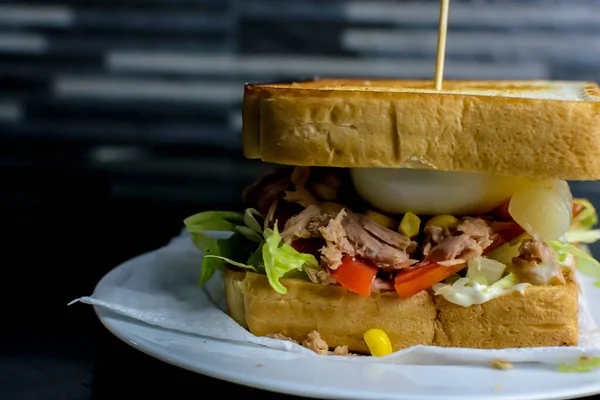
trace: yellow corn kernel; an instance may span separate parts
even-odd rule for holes
[[[453,228],[457,226],[459,222],[457,218],[451,215],[437,215],[429,220],[426,224],[426,226],[435,226],[443,228]]]
[[[398,225],[397,221],[385,215],[375,211],[369,210],[364,213],[370,218],[377,223],[390,229],[395,229]]]
[[[389,338],[387,334],[383,331],[379,329],[370,329],[364,333],[364,339],[370,351],[371,355],[377,357],[381,357],[392,353],[392,346]]]
[[[421,220],[418,216],[411,212],[407,212],[400,223],[399,228],[399,232],[410,238],[414,237],[418,235],[420,230],[420,224]]]

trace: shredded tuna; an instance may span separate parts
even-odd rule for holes
[[[417,261],[410,259],[405,242],[401,243],[401,247],[396,247],[384,242],[367,230],[363,224],[364,220],[364,216],[348,212],[348,217],[344,222],[344,227],[346,231],[348,239],[355,249],[356,253],[364,259],[372,262],[381,268],[386,268],[399,269],[408,267]],[[380,230],[385,230],[394,232],[382,226]],[[411,241],[406,238],[408,243]]]
[[[426,240],[427,244],[433,245],[438,244],[448,237],[452,236],[454,234],[448,228],[444,228],[437,226],[427,226],[423,229],[426,236]]]
[[[549,246],[542,242],[534,239],[528,239],[523,242],[519,249],[519,256],[512,259],[512,263],[511,270],[518,276],[521,281],[527,282],[536,285],[547,285],[562,284],[566,283],[563,273],[560,266],[555,260],[552,251]]]
[[[408,237],[400,233],[384,227],[365,215],[361,215],[359,218],[362,226],[370,233],[385,243],[398,249],[404,250],[405,251],[414,250],[417,244],[413,242]]]
[[[269,208],[267,213],[265,217],[263,229],[273,226],[273,225],[275,221],[275,214],[277,210],[277,207],[279,203],[279,199],[275,199]]]
[[[332,277],[330,272],[326,269],[322,268],[317,269],[309,268],[305,268],[304,270],[308,277],[311,282],[313,283],[325,285],[332,285],[337,284],[337,281]]]
[[[319,237],[320,235],[318,228],[328,223],[333,216],[322,212],[322,208],[315,205],[310,205],[304,209],[304,210],[290,218],[286,223],[281,235],[284,239],[288,243],[299,238],[304,238]]]
[[[302,343],[303,346],[314,351],[315,353],[319,354],[324,355],[328,354],[329,347],[327,343],[322,339],[319,333],[315,329],[308,334],[306,339]]]
[[[341,264],[344,254],[354,254],[355,250],[348,240],[345,229],[342,224],[342,220],[346,217],[347,214],[345,210],[341,210],[336,217],[330,220],[327,226],[319,228],[320,233],[326,242],[326,246],[321,249],[322,258],[332,270],[337,269]]]
[[[457,258],[459,259],[453,259],[444,261],[440,261],[436,263],[439,265],[449,267],[456,265],[465,263],[466,261],[465,259]]]
[[[480,218],[465,217],[457,227],[457,231],[469,236],[475,239],[478,245],[483,249],[487,247],[492,243],[491,236],[493,232],[487,222]]]
[[[297,187],[304,187],[308,181],[310,177],[311,171],[310,167],[306,167],[296,166],[293,170],[290,178],[293,184]]]
[[[292,189],[293,184],[291,180],[289,168],[281,168],[264,175],[253,184],[246,188],[243,196],[246,203],[255,208],[264,215],[268,214],[269,209],[276,200],[284,195],[286,190]]]
[[[322,237],[326,238],[326,245],[322,252],[322,260],[334,268],[338,268],[343,255],[358,256],[369,261],[382,268],[401,269],[413,264],[417,261],[410,259],[407,249],[416,247],[409,239],[400,234],[383,227],[373,227],[374,222],[362,215],[356,214],[335,203],[323,203],[318,206],[311,205],[295,216],[289,219],[281,235],[287,243],[299,238]],[[385,242],[379,236],[384,238],[389,242],[394,243],[397,247]],[[365,228],[365,224],[372,231],[376,233],[374,234]]]
[[[524,241],[519,249],[521,257],[527,260],[531,260],[541,262],[549,260],[553,258],[553,253],[550,247],[546,244],[540,241],[533,239],[529,239]]]
[[[310,167],[295,167],[290,178],[294,186],[294,190],[285,192],[285,200],[293,203],[297,203],[304,207],[307,207],[311,205],[318,205],[319,201],[310,191],[305,188],[305,186],[310,176]]]
[[[284,199],[289,202],[297,203],[304,207],[307,207],[311,205],[317,205],[320,203],[315,196],[305,188],[298,188],[293,191],[286,191]]]
[[[492,244],[492,237],[493,233],[487,222],[480,218],[464,217],[455,229],[437,227],[435,226],[426,227],[426,241],[423,247],[423,253],[426,262],[434,262],[452,260],[459,258],[466,261],[480,257],[483,253],[483,250]]]
[[[327,172],[315,182],[310,185],[310,191],[320,198],[325,201],[338,201],[339,197],[339,192],[342,185],[342,181],[338,173]]]
[[[457,225],[450,227],[425,226],[417,255],[417,243],[393,229],[388,229],[365,215],[352,211],[368,208],[351,189],[350,179],[337,169],[302,167],[280,169],[263,177],[245,191],[245,201],[265,215],[265,227],[270,227],[277,221],[284,241],[318,258],[326,268],[306,269],[310,282],[321,284],[337,284],[330,272],[340,267],[343,256],[354,256],[378,267],[381,272],[372,284],[373,292],[393,290],[393,282],[381,273],[393,274],[398,269],[435,262],[445,265],[451,265],[475,259],[506,242],[516,241],[520,227],[513,221],[496,221],[494,216],[472,217],[462,217]],[[511,268],[521,280],[535,284],[565,283],[560,264],[555,260],[551,249],[543,243],[535,240],[525,240],[520,248],[520,255],[514,258]],[[312,248],[302,248],[300,239],[307,239],[318,244]]]
[[[424,246],[422,251],[424,256],[428,256],[432,247],[432,243],[431,242],[427,242]]]
[[[325,340],[321,337],[318,331],[312,330],[302,342],[302,346],[303,346],[311,350],[320,355],[329,355],[329,347]],[[355,354],[350,353],[347,344],[342,346],[336,346],[333,351],[333,355],[342,356],[355,356]],[[274,339],[289,341],[294,343],[299,344],[296,340],[279,333],[273,334],[268,334],[264,336]]]
[[[465,234],[449,237],[445,239],[440,243],[430,249],[425,259],[428,262],[451,260],[458,258],[467,260],[476,258],[482,254],[483,250],[472,237]]]
[[[395,291],[393,281],[388,280],[384,280],[380,278],[376,277],[373,282],[371,286],[371,290],[374,292],[382,292]]]

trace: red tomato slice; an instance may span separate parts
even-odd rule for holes
[[[506,243],[506,240],[499,234],[496,234],[492,235],[492,242],[489,246],[484,249],[482,255],[486,255]]]
[[[525,231],[519,224],[515,223],[514,222],[514,226],[508,229],[501,231],[497,233],[507,242],[509,242],[525,232]]]
[[[582,205],[577,203],[573,203],[572,216],[572,218],[574,218],[578,216],[583,210],[585,207]]]
[[[497,218],[502,221],[512,221],[513,219],[508,210],[509,210],[510,199],[509,199],[494,210],[493,213],[496,217]]]
[[[371,292],[371,287],[379,269],[372,265],[367,264],[360,260],[349,256],[343,256],[342,263],[336,270],[332,270],[331,274],[341,286],[351,291],[364,296],[369,296]]]
[[[405,272],[403,271],[398,274],[395,279],[395,289],[399,297],[404,300],[409,298],[423,290],[428,288],[437,283],[449,277],[466,267],[467,263],[458,264],[450,267],[442,266],[436,263],[433,263],[421,268]]]
[[[417,264],[419,266],[414,267],[410,267],[402,270],[397,274],[395,279],[395,283],[400,283],[410,281],[424,272],[424,268],[428,266],[432,265],[432,263],[424,262]]]

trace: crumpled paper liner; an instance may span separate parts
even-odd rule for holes
[[[226,314],[222,275],[218,272],[203,288],[197,285],[200,270],[202,253],[194,246],[186,232],[182,232],[165,246],[156,250],[131,259],[109,273],[99,282],[93,295],[76,299],[69,304],[79,302],[105,308],[117,313],[159,327],[219,339],[257,344],[284,351],[298,353],[308,356],[325,357],[292,342],[254,336],[239,325]],[[430,346],[417,346],[396,352],[384,357],[368,357],[326,356],[333,360],[341,360],[349,362],[364,362],[429,365],[468,364],[487,364],[494,359],[501,359],[513,362],[531,362],[549,364],[557,364],[561,362],[572,362],[584,355],[590,356],[600,352],[600,331],[590,313],[586,297],[586,292],[595,288],[589,283],[585,285],[585,277],[581,277],[583,293],[580,297],[580,345],[576,347],[559,347],[497,350],[446,348]],[[228,236],[217,232],[213,236]]]

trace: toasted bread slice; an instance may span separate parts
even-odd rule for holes
[[[424,290],[407,300],[402,300],[394,293],[373,294],[369,297],[357,295],[339,286],[326,286],[295,279],[281,279],[282,283],[289,291],[283,296],[271,288],[266,277],[252,272],[237,271],[227,268],[225,276],[225,284],[229,315],[256,336],[265,336],[269,334],[282,334],[301,343],[312,330],[317,330],[331,348],[347,345],[350,352],[370,354],[362,335],[370,328],[380,328],[388,334],[394,351],[417,345],[432,345],[444,347],[483,348],[491,349],[556,346],[574,346],[578,344],[578,290],[576,282],[570,281],[564,285],[527,287],[524,295],[516,293],[496,298],[483,304],[464,307],[449,302]]]
[[[431,80],[318,80],[308,82],[285,84],[246,85],[242,109],[243,123],[243,150],[246,157],[279,164],[310,166],[424,168],[452,171],[474,171],[539,178],[554,178],[576,180],[594,180],[600,178],[600,88],[593,82],[526,81],[445,81],[443,90],[436,91]]]
[[[339,286],[324,286],[296,279],[281,279],[282,284],[288,289],[288,294],[282,295],[273,290],[265,276],[250,272],[237,272],[227,268],[226,277],[226,286],[229,314],[256,336],[265,336],[269,334],[281,334],[301,343],[311,331],[316,330],[332,349],[338,346],[348,346],[349,351],[368,354],[369,350],[363,338],[364,333],[371,328],[380,328],[388,334],[394,351],[420,344],[429,346],[434,342],[436,311],[433,299],[424,291],[407,300],[402,300],[394,293],[388,293],[366,297],[350,292]]]
[[[463,307],[449,302],[440,296],[436,296],[435,301],[438,314],[436,329],[435,345],[445,347],[458,347],[491,349],[504,348],[571,346],[578,345],[578,292],[575,283],[571,282],[565,285],[549,286],[530,286],[525,289],[525,296],[515,292],[482,304]]]

